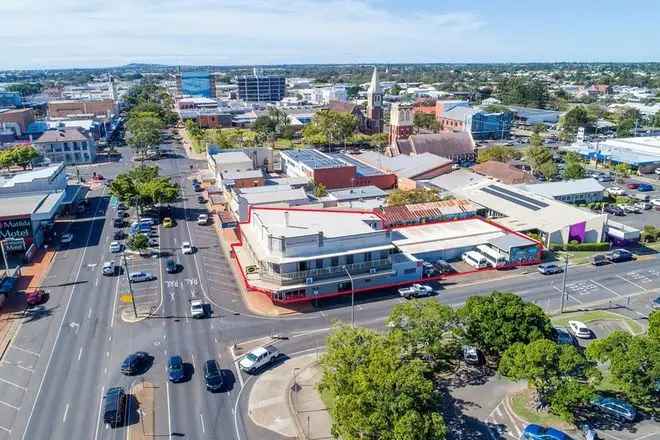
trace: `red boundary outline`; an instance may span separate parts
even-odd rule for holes
[[[272,298],[273,290],[255,287],[248,282],[246,273],[239,260],[236,256],[235,248],[243,246],[241,230],[241,225],[250,223],[253,210],[276,211],[323,212],[354,214],[369,214],[374,215],[384,221],[382,215],[375,209],[371,211],[365,210],[359,210],[292,207],[285,208],[281,207],[249,206],[247,220],[236,225],[235,230],[238,241],[230,244],[232,258],[236,261],[244,287],[248,290],[259,292],[265,295],[275,304],[293,304],[310,302],[318,298],[308,296],[283,300],[276,300]],[[477,269],[465,272],[448,274],[414,280],[410,280],[399,283],[393,283],[355,290],[355,293],[360,293],[408,285],[415,283],[439,280],[446,277],[458,277],[480,272],[494,271],[512,269],[518,267],[540,264],[542,251],[544,247],[542,243],[523,234],[479,216],[474,217],[439,221],[433,221],[419,224],[405,225],[394,227],[386,227],[385,230],[391,230],[435,224],[473,220],[480,220],[506,232],[532,241],[538,244],[539,248],[536,259],[528,263],[506,265],[499,268],[491,268]],[[351,289],[319,296],[320,299],[328,299],[351,294]]]

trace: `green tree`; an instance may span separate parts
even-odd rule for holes
[[[384,149],[388,144],[389,140],[389,133],[376,133],[371,135],[369,141],[369,145],[375,150],[382,153]]]
[[[394,95],[399,95],[402,90],[400,86],[396,83],[390,88],[389,93],[389,94]]]
[[[542,163],[537,170],[543,177],[547,179],[551,179],[557,175],[558,171],[557,167],[553,161],[550,161]]]
[[[331,145],[345,145],[357,127],[358,120],[353,114],[332,111],[323,109],[319,111],[315,114],[311,123],[307,125],[303,131],[303,136],[306,142],[316,145],[326,144]]]
[[[327,350],[321,361],[323,375],[319,388],[333,398],[334,405],[330,410],[333,422],[332,431],[334,437],[350,440],[376,439],[383,440],[440,440],[445,438],[447,430],[439,408],[439,396],[428,376],[429,367],[420,359],[404,359],[399,354],[400,349],[387,337],[365,328],[354,328],[342,326],[334,329],[328,338],[326,346]]]
[[[529,142],[531,146],[538,147],[543,146],[543,138],[539,133],[539,132],[534,131],[530,137]]]
[[[26,83],[11,84],[6,87],[6,90],[10,92],[15,92],[19,93],[23,97],[33,95],[40,93],[43,89],[42,84],[38,83],[24,82]]]
[[[313,193],[315,197],[324,197],[328,195],[328,193],[327,189],[324,184],[320,183],[314,183],[313,188]]]
[[[541,308],[534,304],[524,302],[520,297],[512,293],[498,292],[496,291],[487,296],[471,296],[457,312],[462,326],[463,336],[468,342],[477,346],[490,355],[499,356],[512,345],[516,343],[528,343],[536,340],[550,337],[552,327],[549,319]]]
[[[657,111],[655,115],[652,122],[653,126],[653,127],[658,128],[660,127],[660,111]]]
[[[437,131],[439,128],[439,124],[435,117],[435,115],[433,114],[421,112],[415,112],[413,119],[413,125],[417,132],[421,129],[425,129],[433,131]]]
[[[607,337],[593,341],[587,348],[587,354],[591,358],[609,366],[610,380],[633,402],[640,405],[650,405],[657,401],[656,381],[660,378],[660,341],[657,334],[657,318],[654,318],[655,322],[653,329],[649,328],[649,334],[635,336],[620,330],[613,331]]]
[[[392,341],[395,346],[401,347],[404,355],[429,362],[434,371],[445,370],[450,363],[457,358],[459,349],[457,341],[452,332],[456,325],[456,316],[452,308],[434,301],[424,301],[413,300],[394,305],[387,321],[391,328],[389,334]]]
[[[656,341],[660,341],[660,311],[656,310],[649,315],[648,326],[649,326],[648,331],[648,336]]]
[[[387,199],[387,206],[398,206],[419,203],[423,203],[440,201],[441,199],[437,192],[427,189],[421,188],[410,190],[404,190],[396,189],[390,193]]]
[[[527,150],[526,153],[527,160],[531,167],[532,171],[538,171],[540,167],[544,164],[549,162],[552,163],[553,159],[553,155],[550,149],[538,144],[530,146]]]
[[[519,77],[509,77],[499,82],[497,89],[497,96],[503,104],[510,105],[514,104],[532,106],[539,108],[544,108],[549,99],[549,95],[546,84],[538,80],[530,80]]]
[[[148,206],[152,206],[158,203],[172,203],[178,199],[180,192],[179,186],[168,177],[159,176],[159,168],[156,166],[139,166],[124,173],[119,174],[110,185],[109,193],[123,202],[132,205],[137,205],[140,209]]]
[[[540,404],[544,406],[549,405],[551,411],[568,421],[572,421],[576,410],[588,403],[593,395],[593,389],[587,380],[597,380],[598,376],[593,364],[588,361],[574,346],[566,344],[558,344],[546,339],[538,339],[527,344],[516,343],[505,351],[499,363],[498,372],[502,375],[513,380],[527,380],[532,387],[536,390]]]
[[[581,105],[578,105],[569,110],[561,117],[559,125],[561,132],[561,137],[565,140],[570,140],[576,133],[579,127],[583,127],[588,128],[595,121],[588,113],[585,107]]]
[[[578,179],[584,178],[585,174],[585,168],[581,163],[577,162],[567,162],[564,169],[562,176],[565,180],[569,180]]]
[[[127,240],[127,245],[129,249],[140,252],[146,250],[149,246],[149,240],[147,236],[143,234],[136,234],[132,236]]]
[[[478,162],[481,163],[492,160],[505,163],[511,161],[511,160],[520,158],[521,156],[520,152],[511,147],[502,145],[495,145],[485,149],[479,150],[478,155]]]
[[[277,122],[269,116],[263,115],[256,118],[253,129],[256,131],[257,137],[257,143],[263,143],[268,140],[272,140],[274,141],[276,133],[277,126]]]
[[[625,163],[619,163],[619,164],[614,165],[613,170],[618,179],[623,179],[628,177],[631,173],[631,169],[629,165]]]

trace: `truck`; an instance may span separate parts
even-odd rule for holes
[[[271,363],[278,359],[281,354],[277,348],[272,345],[257,347],[242,357],[239,363],[239,368],[247,373],[252,374],[256,373]]]
[[[429,296],[433,293],[433,289],[427,285],[417,284],[413,284],[413,285],[399,289],[398,292],[401,297],[408,299],[412,298]]]

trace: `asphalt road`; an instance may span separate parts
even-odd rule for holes
[[[108,388],[119,385],[128,390],[136,380],[147,380],[155,385],[156,423],[155,434],[164,438],[183,437],[197,439],[214,438],[231,439],[266,438],[267,433],[253,426],[242,409],[253,381],[238,371],[230,353],[231,344],[278,333],[290,337],[280,343],[282,351],[290,356],[322,346],[326,335],[335,320],[350,322],[351,314],[347,299],[321,304],[317,312],[283,318],[268,318],[251,315],[245,308],[213,227],[196,225],[197,215],[206,209],[197,202],[190,184],[191,165],[202,166],[183,157],[181,149],[176,156],[158,161],[163,173],[178,179],[185,191],[183,201],[175,205],[176,227],[169,229],[158,228],[160,250],[181,262],[183,269],[177,274],[164,273],[164,258],[130,260],[131,267],[152,270],[157,280],[136,285],[136,301],[142,301],[155,311],[152,318],[130,324],[120,320],[119,311],[126,306],[120,298],[125,292],[123,277],[103,277],[99,272],[103,262],[117,257],[109,253],[108,244],[111,240],[113,209],[102,187],[90,194],[94,216],[69,224],[75,241],[58,252],[46,282],[51,292],[51,299],[43,308],[26,317],[0,368],[0,439],[122,439],[127,437],[127,427],[110,429],[100,421],[101,397]],[[645,299],[657,292],[660,276],[658,259],[654,256],[647,260],[600,267],[583,266],[570,269],[567,278],[568,308],[579,308],[594,304],[608,305],[625,304],[627,295]],[[487,294],[494,290],[512,291],[548,310],[558,310],[563,275],[545,276],[532,272],[468,285],[457,280],[444,282],[436,286],[438,294],[431,299],[459,307],[469,296]],[[356,324],[381,328],[392,306],[403,300],[390,293],[377,297],[360,297],[356,303]],[[119,374],[119,366],[125,355],[138,350],[148,351],[154,358],[153,365],[139,377],[127,377]],[[202,372],[203,362],[209,359],[218,360],[228,385],[221,393],[211,393],[205,390]],[[182,356],[191,374],[187,382],[175,384],[167,383],[166,358],[175,354]],[[212,306],[213,314],[207,320],[190,319],[189,302],[191,298],[202,298]],[[110,178],[131,164],[130,155],[120,162],[100,165],[92,168]],[[182,241],[190,241],[198,249],[194,255],[182,255],[180,248]],[[91,173],[91,167],[81,168],[82,174]]]

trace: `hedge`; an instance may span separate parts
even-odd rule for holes
[[[606,251],[610,249],[610,242],[600,242],[598,243],[583,243],[562,245],[560,244],[551,244],[550,247],[551,250],[556,251],[560,250],[563,251]]]

